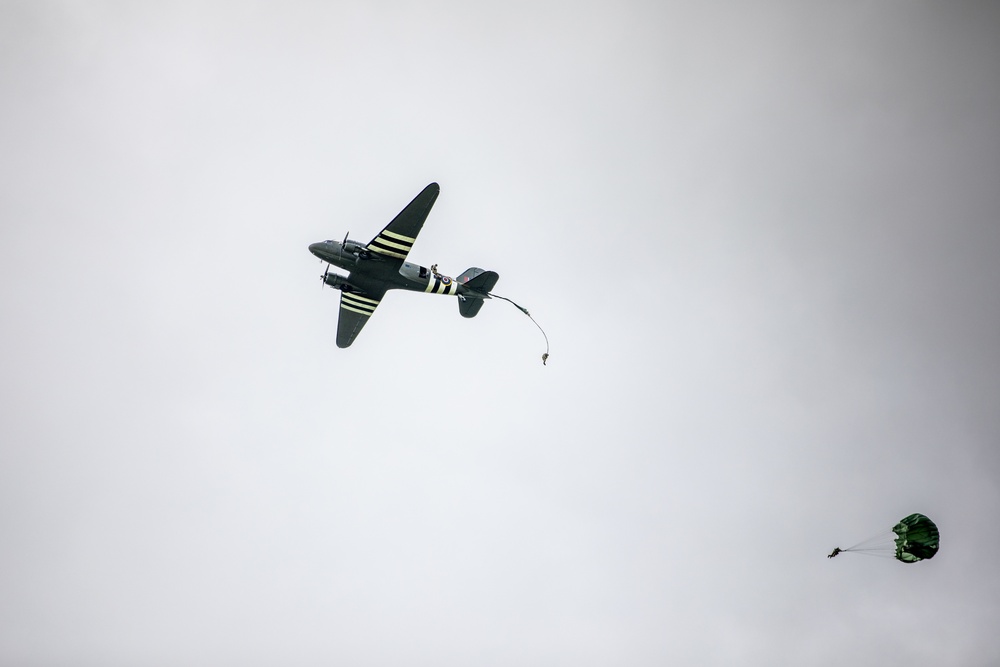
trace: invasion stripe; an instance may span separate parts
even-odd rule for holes
[[[407,253],[411,250],[411,246],[406,246],[399,244],[389,243],[377,238],[369,246],[370,249],[376,249],[388,252],[398,252]]]
[[[345,301],[340,304],[344,307],[354,309],[358,311],[367,313],[369,314],[374,312],[375,308],[376,307],[363,305]]]
[[[373,313],[378,304],[367,304],[362,302],[358,302],[343,298],[340,306],[352,309],[354,309],[358,312]]]
[[[402,259],[406,259],[407,255],[402,253],[397,252],[379,248],[373,245],[369,245],[369,250],[370,250],[379,254],[391,257]]]
[[[369,317],[372,315],[373,311],[366,311],[351,307],[342,303],[341,306],[342,309]]]
[[[351,293],[344,293],[343,296],[350,299],[359,301],[366,302],[373,304],[377,306],[380,302],[374,299]]]
[[[374,312],[375,308],[351,303],[349,302],[342,302],[341,306],[346,309],[353,310],[356,312],[361,312],[369,315]]]
[[[359,304],[347,301],[343,301],[341,305],[344,307],[350,308],[367,313],[371,313],[375,311],[375,307],[362,304]]]
[[[458,293],[458,284],[453,279],[449,284],[444,284],[440,278],[435,277],[431,280],[429,280],[424,292],[436,294],[454,295]]]
[[[412,247],[412,243],[400,243],[392,241],[379,237],[372,242],[385,247],[392,248],[397,248],[406,251],[410,250]]]
[[[408,242],[411,246],[415,241],[415,237],[410,237],[387,230],[383,230],[380,235],[384,235],[398,240]]]

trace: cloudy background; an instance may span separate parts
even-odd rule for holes
[[[15,665],[832,665],[836,664],[989,665],[1000,663],[1000,299],[1000,10],[989,2],[722,3],[586,2],[359,2],[0,2],[0,663]],[[499,271],[498,292],[526,306],[550,336],[552,359],[532,322],[502,300],[464,321],[452,299],[391,292],[352,349],[336,349],[337,291],[322,289],[308,243],[328,238],[369,239],[431,180],[443,189],[410,258],[455,276],[471,265]],[[942,528],[942,552],[932,561],[907,566],[890,559],[825,555],[888,528],[909,512],[928,513]]]

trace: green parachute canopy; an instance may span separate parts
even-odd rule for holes
[[[897,535],[896,542],[895,559],[905,563],[911,563],[932,558],[937,552],[939,548],[939,532],[937,526],[927,517],[916,512],[904,518],[891,530]]]

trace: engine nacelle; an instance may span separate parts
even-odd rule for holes
[[[347,281],[346,277],[333,273],[326,273],[323,277],[325,284],[345,292],[350,292],[357,291],[356,288]]]
[[[351,240],[346,240],[343,245],[343,250],[345,253],[358,256],[362,258],[366,258],[370,257],[370,252],[367,248],[366,244],[361,243]]]

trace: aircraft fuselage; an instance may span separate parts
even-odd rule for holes
[[[388,261],[378,255],[367,250],[365,245],[349,240],[343,242],[327,240],[309,245],[309,250],[320,259],[350,273],[349,278],[332,274],[325,274],[325,282],[344,291],[374,292],[389,289],[395,289],[458,296],[469,294],[481,298],[488,297],[468,289],[450,277],[442,275],[422,266],[404,260],[397,270],[397,263]]]

